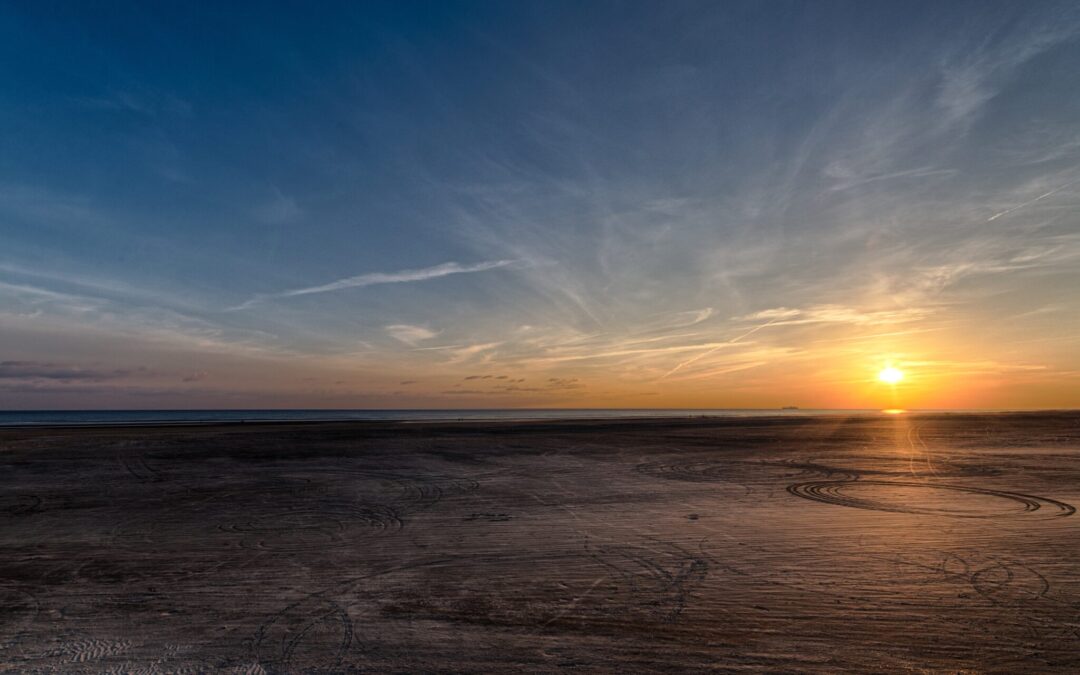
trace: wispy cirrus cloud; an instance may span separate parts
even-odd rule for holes
[[[981,44],[970,45],[945,59],[941,67],[941,82],[936,103],[943,114],[942,122],[948,124],[966,120],[974,115],[990,101],[999,95],[1005,81],[1014,76],[1020,67],[1050,49],[1075,37],[1080,28],[1075,12],[1065,12],[1020,19],[1014,32],[996,40],[984,39]]]
[[[77,97],[73,99],[74,103],[87,109],[101,111],[134,113],[150,117],[169,115],[189,117],[193,108],[190,102],[171,93],[142,89],[113,90],[94,97]]]
[[[145,368],[132,369],[103,369],[72,364],[29,360],[0,360],[0,380],[73,382],[80,381],[97,382],[126,377],[139,373],[147,372]]]
[[[776,326],[821,323],[830,323],[864,325],[883,325],[913,321],[924,318],[929,311],[919,307],[909,307],[897,309],[867,311],[840,305],[816,305],[805,309],[798,309],[782,307],[769,309],[738,317],[737,320],[748,321],[769,321],[769,325]]]
[[[454,275],[475,273],[504,268],[517,264],[518,260],[495,260],[468,265],[452,262],[445,263],[426,268],[388,272],[367,273],[344,278],[325,284],[288,290],[276,293],[258,295],[231,309],[243,310],[268,300],[331,292],[352,288],[360,288],[377,285],[419,282]]]
[[[957,172],[953,169],[940,169],[933,167],[923,167],[914,169],[900,170],[882,174],[859,176],[848,175],[843,167],[831,165],[824,170],[827,176],[838,181],[827,189],[831,191],[841,191],[881,181],[901,179],[910,179],[940,177],[951,176]]]
[[[421,326],[402,324],[394,324],[385,326],[385,331],[393,338],[410,346],[414,346],[420,342],[426,340],[436,337],[439,333],[428,328]]]

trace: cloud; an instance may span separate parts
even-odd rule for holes
[[[163,115],[190,116],[193,106],[187,101],[172,94],[143,89],[141,90],[121,90],[111,91],[97,97],[83,97],[74,99],[75,103],[87,109],[114,112],[127,112],[152,117]]]
[[[760,360],[737,363],[690,373],[673,379],[672,381],[679,382],[712,378],[718,376],[750,369],[765,365],[769,363],[768,361]]]
[[[131,285],[107,280],[81,278],[76,275],[42,272],[0,262],[0,273],[47,280],[49,287],[25,283],[10,283],[0,279],[0,322],[5,318],[22,318],[25,324],[45,326],[53,322],[63,322],[73,334],[84,334],[92,329],[116,334],[119,340],[175,343],[188,347],[252,355],[284,352],[271,344],[276,340],[273,334],[253,328],[228,326],[218,322],[215,317],[204,317],[197,306],[173,295],[164,295],[138,289]],[[52,286],[73,287],[89,290],[88,294],[55,290]]]
[[[208,373],[204,371],[199,371],[190,374],[182,378],[182,381],[187,383],[194,382],[202,381],[208,377]]]
[[[360,288],[378,285],[425,281],[452,275],[476,273],[507,267],[516,264],[517,260],[496,260],[467,265],[454,262],[450,262],[426,268],[385,273],[369,273],[340,279],[326,284],[289,290],[271,294],[258,295],[233,308],[237,310],[247,309],[265,300],[331,292],[351,288]]]
[[[694,364],[712,355],[721,349],[729,347],[738,343],[744,339],[763,329],[773,325],[780,321],[780,316],[779,315],[738,335],[726,342],[710,346],[708,350],[679,363],[662,375],[660,379],[665,379],[686,367]],[[788,314],[793,310],[780,309],[781,314]]]
[[[491,342],[462,346],[464,347],[456,346],[445,350],[450,354],[449,363],[463,363],[478,358],[481,360],[487,360],[492,355],[489,353],[496,349],[504,343],[501,342]]]
[[[677,313],[670,321],[667,327],[670,328],[693,326],[709,319],[714,313],[714,309],[710,307],[701,309],[682,312]]]
[[[832,304],[822,304],[803,309],[794,309],[783,307],[764,310],[735,318],[742,321],[755,321],[768,320],[770,326],[777,326],[822,323],[828,323],[862,325],[880,325],[912,321],[924,318],[929,310],[915,307],[902,309],[865,311],[850,307]]]
[[[947,59],[942,65],[940,87],[936,103],[943,114],[943,122],[947,124],[966,120],[979,112],[985,104],[999,95],[1005,82],[1013,76],[1019,68],[1037,56],[1075,36],[1078,29],[1075,17],[1059,16],[1050,21],[1040,17],[1031,23],[1023,21],[1012,34],[999,41],[983,40],[981,46],[959,50],[956,57]]]
[[[455,385],[456,389],[446,390],[440,393],[460,395],[487,395],[533,393],[552,393],[558,391],[585,389],[585,385],[580,382],[578,378],[550,377],[541,386],[531,387],[519,386],[525,382],[525,378],[512,379],[505,376],[494,377],[495,376],[470,376],[463,379],[467,381],[492,380],[493,387],[486,390],[461,388],[461,384]]]
[[[1009,363],[991,360],[974,361],[956,360],[903,360],[903,368],[916,369],[924,369],[932,372],[946,370],[954,376],[964,374],[968,375],[987,374],[994,375],[1009,372],[1035,372],[1049,370],[1045,364],[1021,363]]]
[[[987,219],[987,222],[991,222],[999,218],[1010,214],[1016,211],[1055,194],[1075,185],[1080,182],[1080,179],[1055,188],[1031,199],[1009,208],[1005,209],[994,214]]]
[[[891,172],[882,174],[863,176],[851,175],[843,165],[834,164],[826,168],[825,173],[839,182],[828,188],[830,191],[841,191],[876,182],[904,178],[917,178],[953,176],[958,171],[951,169],[939,169],[932,167],[925,167]]]
[[[7,296],[31,306],[47,305],[60,308],[74,314],[81,314],[96,311],[107,303],[100,299],[54,291],[47,289],[29,285],[7,283],[0,280],[0,296]]]
[[[295,221],[304,215],[304,212],[294,198],[283,194],[275,189],[275,194],[267,201],[257,206],[253,211],[253,215],[259,220],[266,223],[276,225]]]
[[[29,382],[42,380],[49,381],[69,382],[84,381],[95,382],[126,377],[141,372],[146,372],[145,368],[130,370],[123,369],[105,370],[52,362],[7,360],[0,362],[0,379],[25,381]]]
[[[802,311],[798,309],[783,307],[769,309],[763,310],[737,318],[737,319],[754,321],[759,320],[789,319],[801,315]]]
[[[431,330],[425,327],[406,324],[392,324],[384,327],[384,330],[393,338],[408,345],[413,346],[422,341],[436,337],[440,333]]]

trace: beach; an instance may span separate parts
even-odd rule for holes
[[[229,672],[238,673],[437,672],[902,671],[1077,672],[1080,654],[1080,412],[1051,413],[846,415],[786,417],[526,421],[282,423],[0,428],[0,672]]]

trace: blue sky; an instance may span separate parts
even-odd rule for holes
[[[0,16],[0,407],[338,407],[879,405],[897,394],[874,389],[873,374],[885,362],[903,365],[910,376],[906,405],[1019,407],[1080,406],[1078,283],[1080,270],[1080,12],[1074,3],[759,2],[589,3],[396,3],[240,4],[8,3]]]

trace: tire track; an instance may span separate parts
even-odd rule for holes
[[[19,517],[42,511],[42,499],[36,495],[6,495],[0,498],[0,511],[10,516]]]
[[[155,469],[150,466],[146,461],[144,454],[132,451],[120,450],[116,455],[117,461],[125,471],[141,483],[157,483],[165,481],[163,476]]]
[[[961,582],[967,585],[981,597],[1000,607],[1013,607],[1028,602],[1046,598],[1051,588],[1049,580],[1034,568],[1017,560],[986,556],[976,553],[936,552],[930,560],[920,559],[910,555],[897,555],[892,560],[899,575],[907,571],[914,570],[926,575],[926,583],[945,581]]]
[[[1048,498],[998,490],[955,485],[892,481],[867,480],[863,481],[823,481],[799,483],[788,486],[787,491],[792,495],[817,502],[867,510],[925,515],[940,515],[965,518],[988,518],[1038,513],[1038,517],[1050,518],[1072,516],[1076,510],[1072,505]],[[973,495],[1000,500],[1011,508],[1004,510],[987,510],[984,505],[981,513],[966,511],[961,508],[940,508],[893,502],[873,497],[873,491],[884,492],[880,489],[899,488],[920,491],[940,491],[954,493],[958,495]],[[851,496],[851,490],[862,491],[868,489],[871,493],[870,497]]]
[[[705,580],[709,571],[709,563],[705,557],[693,554],[671,543],[658,557],[652,549],[641,547],[601,545],[593,547],[586,541],[585,550],[587,555],[612,573],[614,578],[628,596],[626,605],[644,607],[665,623],[677,622],[685,607],[693,589]]]
[[[320,595],[314,595],[290,604],[260,626],[253,640],[254,655],[262,669],[268,673],[282,673],[341,672],[345,656],[355,640],[353,623],[346,609],[340,604]]]
[[[341,466],[321,469],[304,468],[295,470],[287,469],[282,472],[282,476],[303,477],[309,480],[318,479],[320,483],[327,485],[346,485],[355,486],[358,480],[363,482],[359,485],[364,491],[381,493],[385,499],[400,510],[424,510],[432,508],[448,498],[477,491],[480,487],[479,481],[473,478],[429,473],[421,470],[414,471],[374,469],[362,467]]]
[[[1032,567],[1016,561],[994,559],[990,564],[972,573],[969,577],[970,584],[976,592],[996,606],[1013,606],[1045,597],[1051,589],[1050,582],[1040,573]]]
[[[112,536],[113,545],[140,553],[186,550],[223,551],[236,546],[247,549],[288,552],[316,551],[345,546],[364,539],[395,534],[404,527],[405,521],[396,508],[376,502],[353,502],[317,495],[304,499],[283,499],[253,504],[229,499],[208,500],[150,517],[138,517],[113,529]],[[245,514],[241,517],[229,518],[231,513]]]
[[[394,509],[380,504],[358,504],[345,507],[339,506],[290,509],[262,514],[246,520],[217,526],[221,532],[238,535],[241,547],[262,550],[300,552],[347,545],[361,538],[399,531],[405,524]]]
[[[408,508],[425,510],[432,508],[451,496],[455,496],[470,493],[479,490],[480,484],[477,480],[450,476],[414,476],[398,474],[387,477],[398,486],[399,491],[398,500]]]
[[[18,644],[20,638],[36,618],[40,610],[40,605],[36,597],[29,592],[19,588],[9,587],[0,587],[0,655],[14,645]]]
[[[655,478],[701,483],[724,482],[746,486],[755,485],[806,475],[817,475],[825,477],[837,477],[847,480],[855,480],[859,477],[857,473],[810,462],[801,462],[790,460],[777,462],[733,460],[692,460],[690,461],[657,461],[639,464],[635,468],[636,472]]]
[[[357,601],[353,597],[361,591],[365,583],[398,572],[407,572],[425,568],[434,568],[447,564],[450,560],[434,560],[426,562],[407,564],[370,572],[343,580],[329,587],[306,595],[275,612],[262,622],[249,642],[252,656],[259,670],[269,674],[353,672],[357,670],[351,660],[360,645],[348,607]]]

